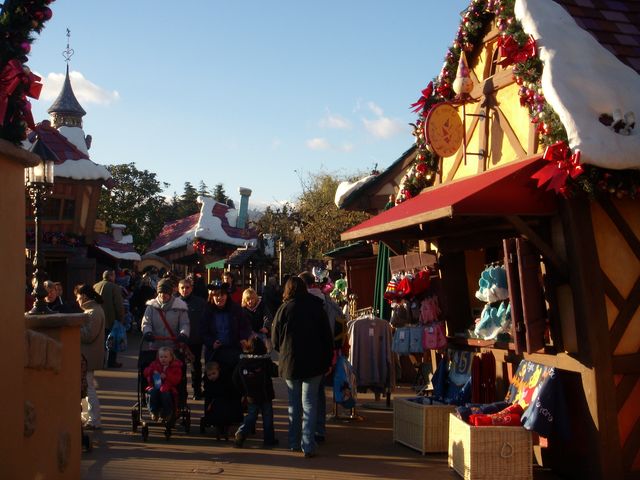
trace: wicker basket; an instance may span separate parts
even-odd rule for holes
[[[530,432],[521,427],[499,427],[489,426],[475,427],[466,423],[452,413],[449,423],[448,464],[466,480],[532,480],[532,438]]]
[[[418,450],[423,454],[430,452],[446,452],[448,446],[449,416],[456,408],[448,405],[425,405],[400,398],[402,399],[394,399],[394,433],[393,437],[394,441]]]

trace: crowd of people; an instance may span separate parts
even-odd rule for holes
[[[233,436],[234,446],[242,447],[246,439],[255,432],[258,416],[262,416],[264,447],[271,447],[279,443],[274,431],[272,402],[275,396],[272,377],[279,376],[286,382],[289,422],[287,445],[290,450],[302,452],[305,457],[315,457],[318,443],[325,440],[325,377],[331,372],[334,338],[331,320],[339,309],[328,294],[322,292],[315,276],[308,271],[288,278],[282,291],[273,277],[269,279],[260,296],[253,288],[240,289],[229,271],[207,285],[200,276],[191,275],[180,279],[167,275],[157,278],[148,273],[139,278],[135,286],[131,285],[132,277],[127,278],[127,284],[118,280],[123,274],[107,269],[98,283],[77,285],[74,290],[78,308],[89,316],[81,332],[82,352],[87,359],[87,410],[84,414],[85,427],[101,429],[100,407],[92,375],[102,367],[106,356],[106,368],[120,368],[115,351],[105,351],[105,341],[115,322],[125,322],[126,309],[132,313],[131,323],[141,331],[144,349],[156,358],[144,367],[146,402],[152,420],[174,422],[179,401],[180,380],[186,384],[188,365],[191,373],[191,400],[203,400],[205,413],[201,427],[214,426],[217,438],[228,439],[232,425],[239,425]]]

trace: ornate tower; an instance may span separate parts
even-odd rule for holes
[[[67,28],[67,47],[63,54],[67,63],[65,80],[61,92],[51,106],[47,111],[51,115],[53,128],[58,128],[62,126],[75,127],[82,128],[82,118],[86,113],[76,98],[72,88],[69,76],[69,63],[70,59],[74,53],[74,50],[70,48],[69,43],[70,32]]]

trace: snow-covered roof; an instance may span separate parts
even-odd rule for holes
[[[202,204],[200,213],[165,224],[160,234],[150,246],[147,252],[154,254],[186,246],[196,239],[214,241],[233,246],[245,246],[253,247],[257,245],[257,235],[253,230],[237,228],[235,226],[238,215],[238,211],[209,197],[200,196],[197,201]]]
[[[368,175],[354,182],[350,182],[344,181],[339,184],[336,190],[334,201],[337,207],[341,208],[346,198],[364,185],[368,183],[378,175]]]
[[[611,169],[640,169],[640,128],[633,129],[630,135],[620,135],[600,122],[599,117],[603,114],[612,115],[617,109],[623,113],[632,112],[636,115],[640,115],[640,75],[604,47],[589,33],[580,27],[569,13],[556,2],[535,0],[517,0],[515,6],[515,17],[522,23],[524,31],[535,38],[544,67],[542,77],[542,86],[545,98],[559,116],[567,132],[570,147],[581,152],[581,162]]]
[[[100,179],[107,181],[113,177],[104,165],[97,164],[90,160],[85,140],[84,133],[81,128],[61,126],[59,130],[51,126],[50,122],[46,120],[37,125],[29,134],[23,145],[26,150],[33,151],[37,144],[40,144],[38,148],[44,148],[49,156],[54,162],[54,176],[62,178],[68,178],[76,180],[91,180]]]
[[[116,241],[112,236],[101,234],[96,237],[95,244],[96,248],[116,259],[136,261],[140,261],[141,259],[140,255],[135,250],[133,244],[133,239],[132,235],[123,236],[122,240]]]

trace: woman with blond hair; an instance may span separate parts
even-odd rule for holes
[[[249,322],[254,333],[263,340],[269,351],[270,349],[270,334],[273,318],[272,314],[253,288],[248,288],[243,291],[241,305],[245,316]]]

